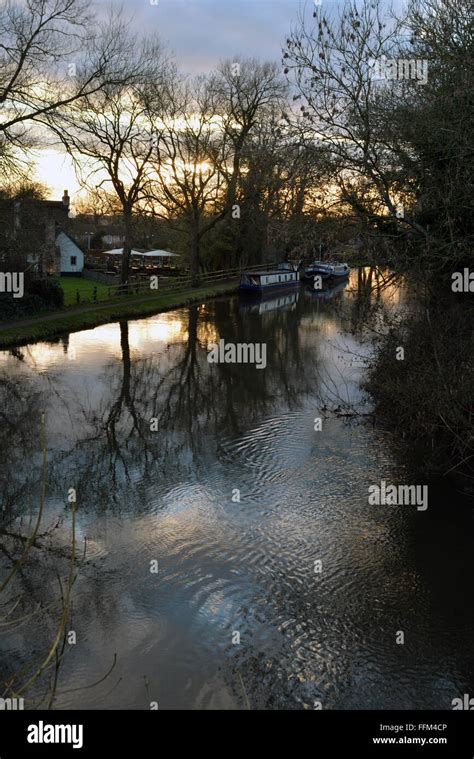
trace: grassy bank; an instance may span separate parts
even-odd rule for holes
[[[64,333],[95,327],[108,322],[131,318],[136,318],[181,307],[220,295],[236,292],[236,284],[228,282],[195,288],[191,288],[177,292],[158,293],[152,297],[147,295],[140,298],[133,296],[127,296],[116,298],[106,303],[67,309],[49,314],[23,320],[24,324],[17,320],[10,325],[4,324],[0,326],[0,348],[5,348],[54,337]]]
[[[79,292],[80,302],[93,300],[93,296],[94,288],[97,288],[97,295],[98,299],[103,301],[108,295],[108,286],[102,283],[93,281],[82,277],[75,277],[62,276],[59,280],[60,286],[64,293],[64,302],[65,306],[77,304],[77,292]]]

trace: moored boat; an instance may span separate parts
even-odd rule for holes
[[[313,280],[316,276],[321,277],[322,281],[333,279],[340,279],[349,276],[350,268],[347,263],[343,263],[319,261],[315,261],[304,270],[304,278],[307,282]]]
[[[299,271],[276,270],[271,271],[255,272],[242,272],[239,285],[239,291],[243,293],[260,293],[280,288],[290,288],[299,285]]]
[[[331,264],[332,270],[330,277],[334,279],[339,279],[344,278],[349,276],[350,272],[350,268],[347,263],[338,263],[334,262],[336,263]]]
[[[280,271],[292,271],[296,272],[300,270],[299,262],[288,260],[280,262],[277,266],[277,270]]]
[[[315,261],[303,270],[303,278],[307,281],[311,281],[317,276],[321,277],[323,281],[330,278],[332,269],[330,265],[320,261]]]

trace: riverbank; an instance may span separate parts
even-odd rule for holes
[[[0,348],[6,348],[55,337],[67,332],[74,332],[95,327],[108,322],[140,317],[181,307],[220,295],[230,294],[236,291],[236,283],[227,281],[223,283],[188,289],[177,292],[158,293],[153,296],[147,295],[140,298],[129,296],[115,298],[110,303],[84,305],[76,308],[71,307],[32,318],[0,323]]]
[[[430,297],[420,302],[413,311],[385,324],[385,331],[376,339],[374,356],[369,366],[365,387],[374,400],[376,420],[393,433],[393,442],[402,459],[416,462],[417,469],[428,478],[436,476],[448,477],[455,482],[458,489],[472,497],[474,493],[474,442],[473,423],[474,369],[472,358],[474,350],[474,314],[473,305],[462,297],[447,297],[442,288],[432,290]],[[403,360],[396,359],[399,348],[403,347]]]

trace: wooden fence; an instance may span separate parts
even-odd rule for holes
[[[197,287],[222,282],[231,281],[239,277],[242,272],[246,270],[259,271],[269,269],[277,265],[269,263],[259,265],[220,270],[209,272],[203,272],[198,275],[197,280],[190,275],[177,277],[157,276],[150,276],[144,275],[141,280],[131,282],[126,285],[114,285],[108,287],[108,298],[113,298],[125,294],[154,294],[165,291],[176,292],[188,289],[193,286],[193,280]],[[158,286],[151,288],[153,278],[153,283],[158,282]]]

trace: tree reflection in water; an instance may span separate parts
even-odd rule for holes
[[[148,517],[153,499],[153,509],[164,510],[166,495],[183,484],[203,483],[217,466],[228,467],[226,441],[241,440],[268,418],[281,413],[294,414],[309,401],[318,410],[325,359],[321,351],[330,336],[337,340],[342,328],[346,335],[377,327],[379,310],[386,307],[394,281],[386,273],[369,270],[356,274],[344,292],[335,293],[332,299],[313,301],[314,295],[303,291],[290,308],[244,310],[236,297],[221,299],[175,312],[181,328],[171,342],[136,350],[128,321],[119,322],[120,355],[98,357],[90,371],[92,379],[91,392],[74,384],[74,376],[54,367],[46,372],[33,371],[33,380],[20,372],[14,382],[6,377],[1,385],[3,417],[0,446],[5,453],[2,477],[4,505],[1,530],[19,531],[22,517],[35,512],[40,479],[38,409],[45,408],[49,419],[46,530],[52,528],[68,514],[65,496],[71,486],[77,488],[80,538],[88,537],[88,548],[78,581],[76,626],[80,631],[96,627],[121,630],[123,611],[121,594],[110,593],[122,557],[106,554],[125,525],[134,530],[133,518]],[[64,574],[70,535],[61,522],[60,541],[38,542],[35,567],[18,575],[31,606],[53,607],[51,589],[56,570]],[[257,371],[253,365],[208,364],[208,346],[221,338],[235,343],[266,342],[268,363],[265,371]],[[15,651],[5,672],[5,681],[25,660],[34,647],[32,634],[26,627],[19,630]],[[54,638],[57,615],[51,614],[51,623],[43,622],[34,642],[42,640],[45,646]],[[111,688],[126,668],[126,650],[120,653]],[[93,654],[93,643],[82,640],[78,662]],[[92,681],[82,671],[73,687],[84,687]],[[101,673],[109,671],[115,652],[109,651],[110,660],[103,661]],[[18,349],[16,360],[28,361],[27,349]],[[9,545],[2,539],[3,561],[8,562]],[[128,578],[123,579],[123,593],[129,593]],[[150,420],[157,419],[157,432],[151,431]],[[113,521],[124,516],[119,529]]]

